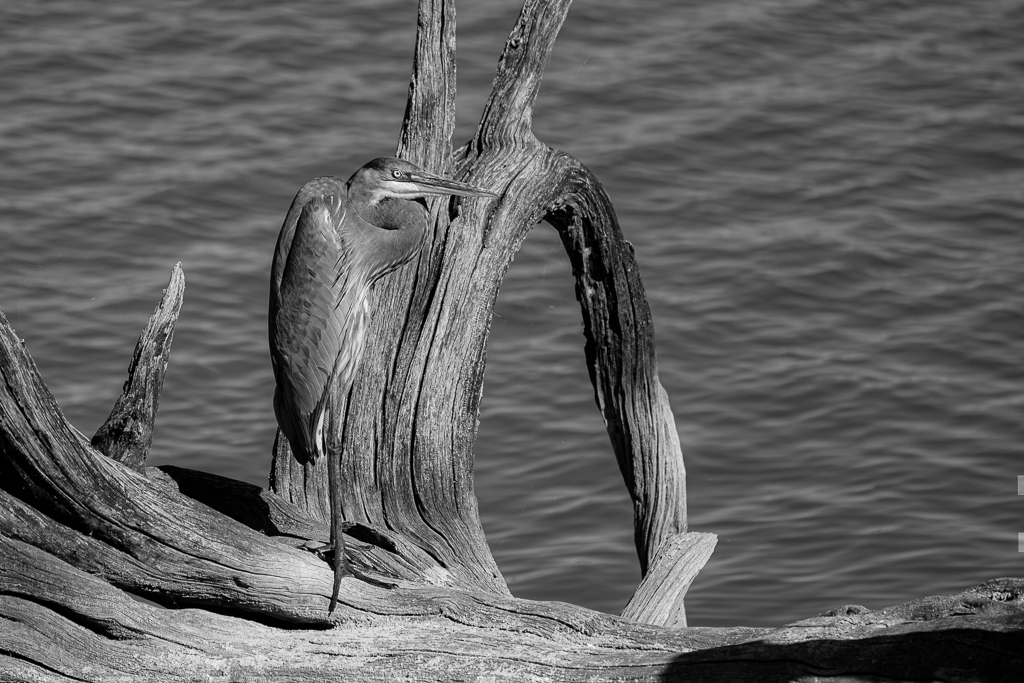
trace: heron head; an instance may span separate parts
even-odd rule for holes
[[[497,196],[496,194],[469,184],[449,179],[425,171],[410,162],[394,157],[383,157],[372,160],[359,169],[348,181],[349,190],[368,195],[371,203],[376,203],[386,198],[413,199],[434,195],[478,196]]]

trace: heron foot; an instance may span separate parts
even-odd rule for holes
[[[333,548],[332,544],[310,539],[296,547],[300,549],[306,550],[315,554],[321,559],[326,560],[325,555],[330,552]]]
[[[351,577],[381,588],[390,589],[399,588],[398,584],[372,577],[353,567],[346,556],[341,559],[339,578]],[[333,544],[314,540],[309,540],[298,547],[316,554],[322,560],[331,565],[334,548]]]
[[[346,561],[345,563],[345,572],[343,576],[350,576],[369,584],[382,588],[390,590],[399,588],[399,584],[372,577],[355,569]]]

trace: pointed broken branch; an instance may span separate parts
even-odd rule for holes
[[[115,460],[131,467],[140,468],[144,465],[152,444],[154,424],[162,391],[174,329],[183,299],[184,279],[182,268],[179,262],[173,269],[169,284],[149,323],[140,337],[131,361],[122,394],[118,399],[110,415],[91,440],[92,446]]]

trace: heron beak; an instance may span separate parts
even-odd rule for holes
[[[419,191],[425,194],[466,196],[498,196],[497,194],[469,184],[452,180],[426,172],[418,171],[410,174],[410,181],[417,187]]]

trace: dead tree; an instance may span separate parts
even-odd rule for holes
[[[372,332],[363,367],[337,425],[345,447],[343,499],[353,560],[364,572],[399,584],[393,591],[357,581],[344,581],[338,611],[327,615],[332,572],[300,544],[327,537],[326,471],[294,460],[282,438],[275,443],[270,490],[175,467],[144,467],[185,282],[179,265],[135,351],[124,390],[109,419],[90,441],[66,421],[20,339],[0,315],[0,678],[35,680],[112,680],[138,674],[149,680],[350,677],[431,680],[478,679],[768,681],[831,677],[844,680],[1010,680],[1024,668],[1024,579],[997,579],[955,596],[930,598],[875,612],[851,606],[779,629],[685,628],[682,595],[714,547],[714,536],[686,531],[684,467],[671,411],[657,376],[651,320],[634,257],[599,181],[575,159],[541,144],[531,133],[531,114],[544,68],[569,0],[528,0],[502,54],[494,87],[473,140],[454,153],[454,9],[449,2],[421,0],[413,78],[398,153],[424,167],[502,192],[501,199],[464,214],[449,200],[432,203],[433,237],[417,262],[378,285]],[[563,604],[512,599],[485,544],[473,492],[472,466],[489,322],[501,278],[529,229],[543,219],[556,226],[569,257],[584,321],[587,360],[598,403],[634,506],[637,549],[645,578],[621,617]]]

